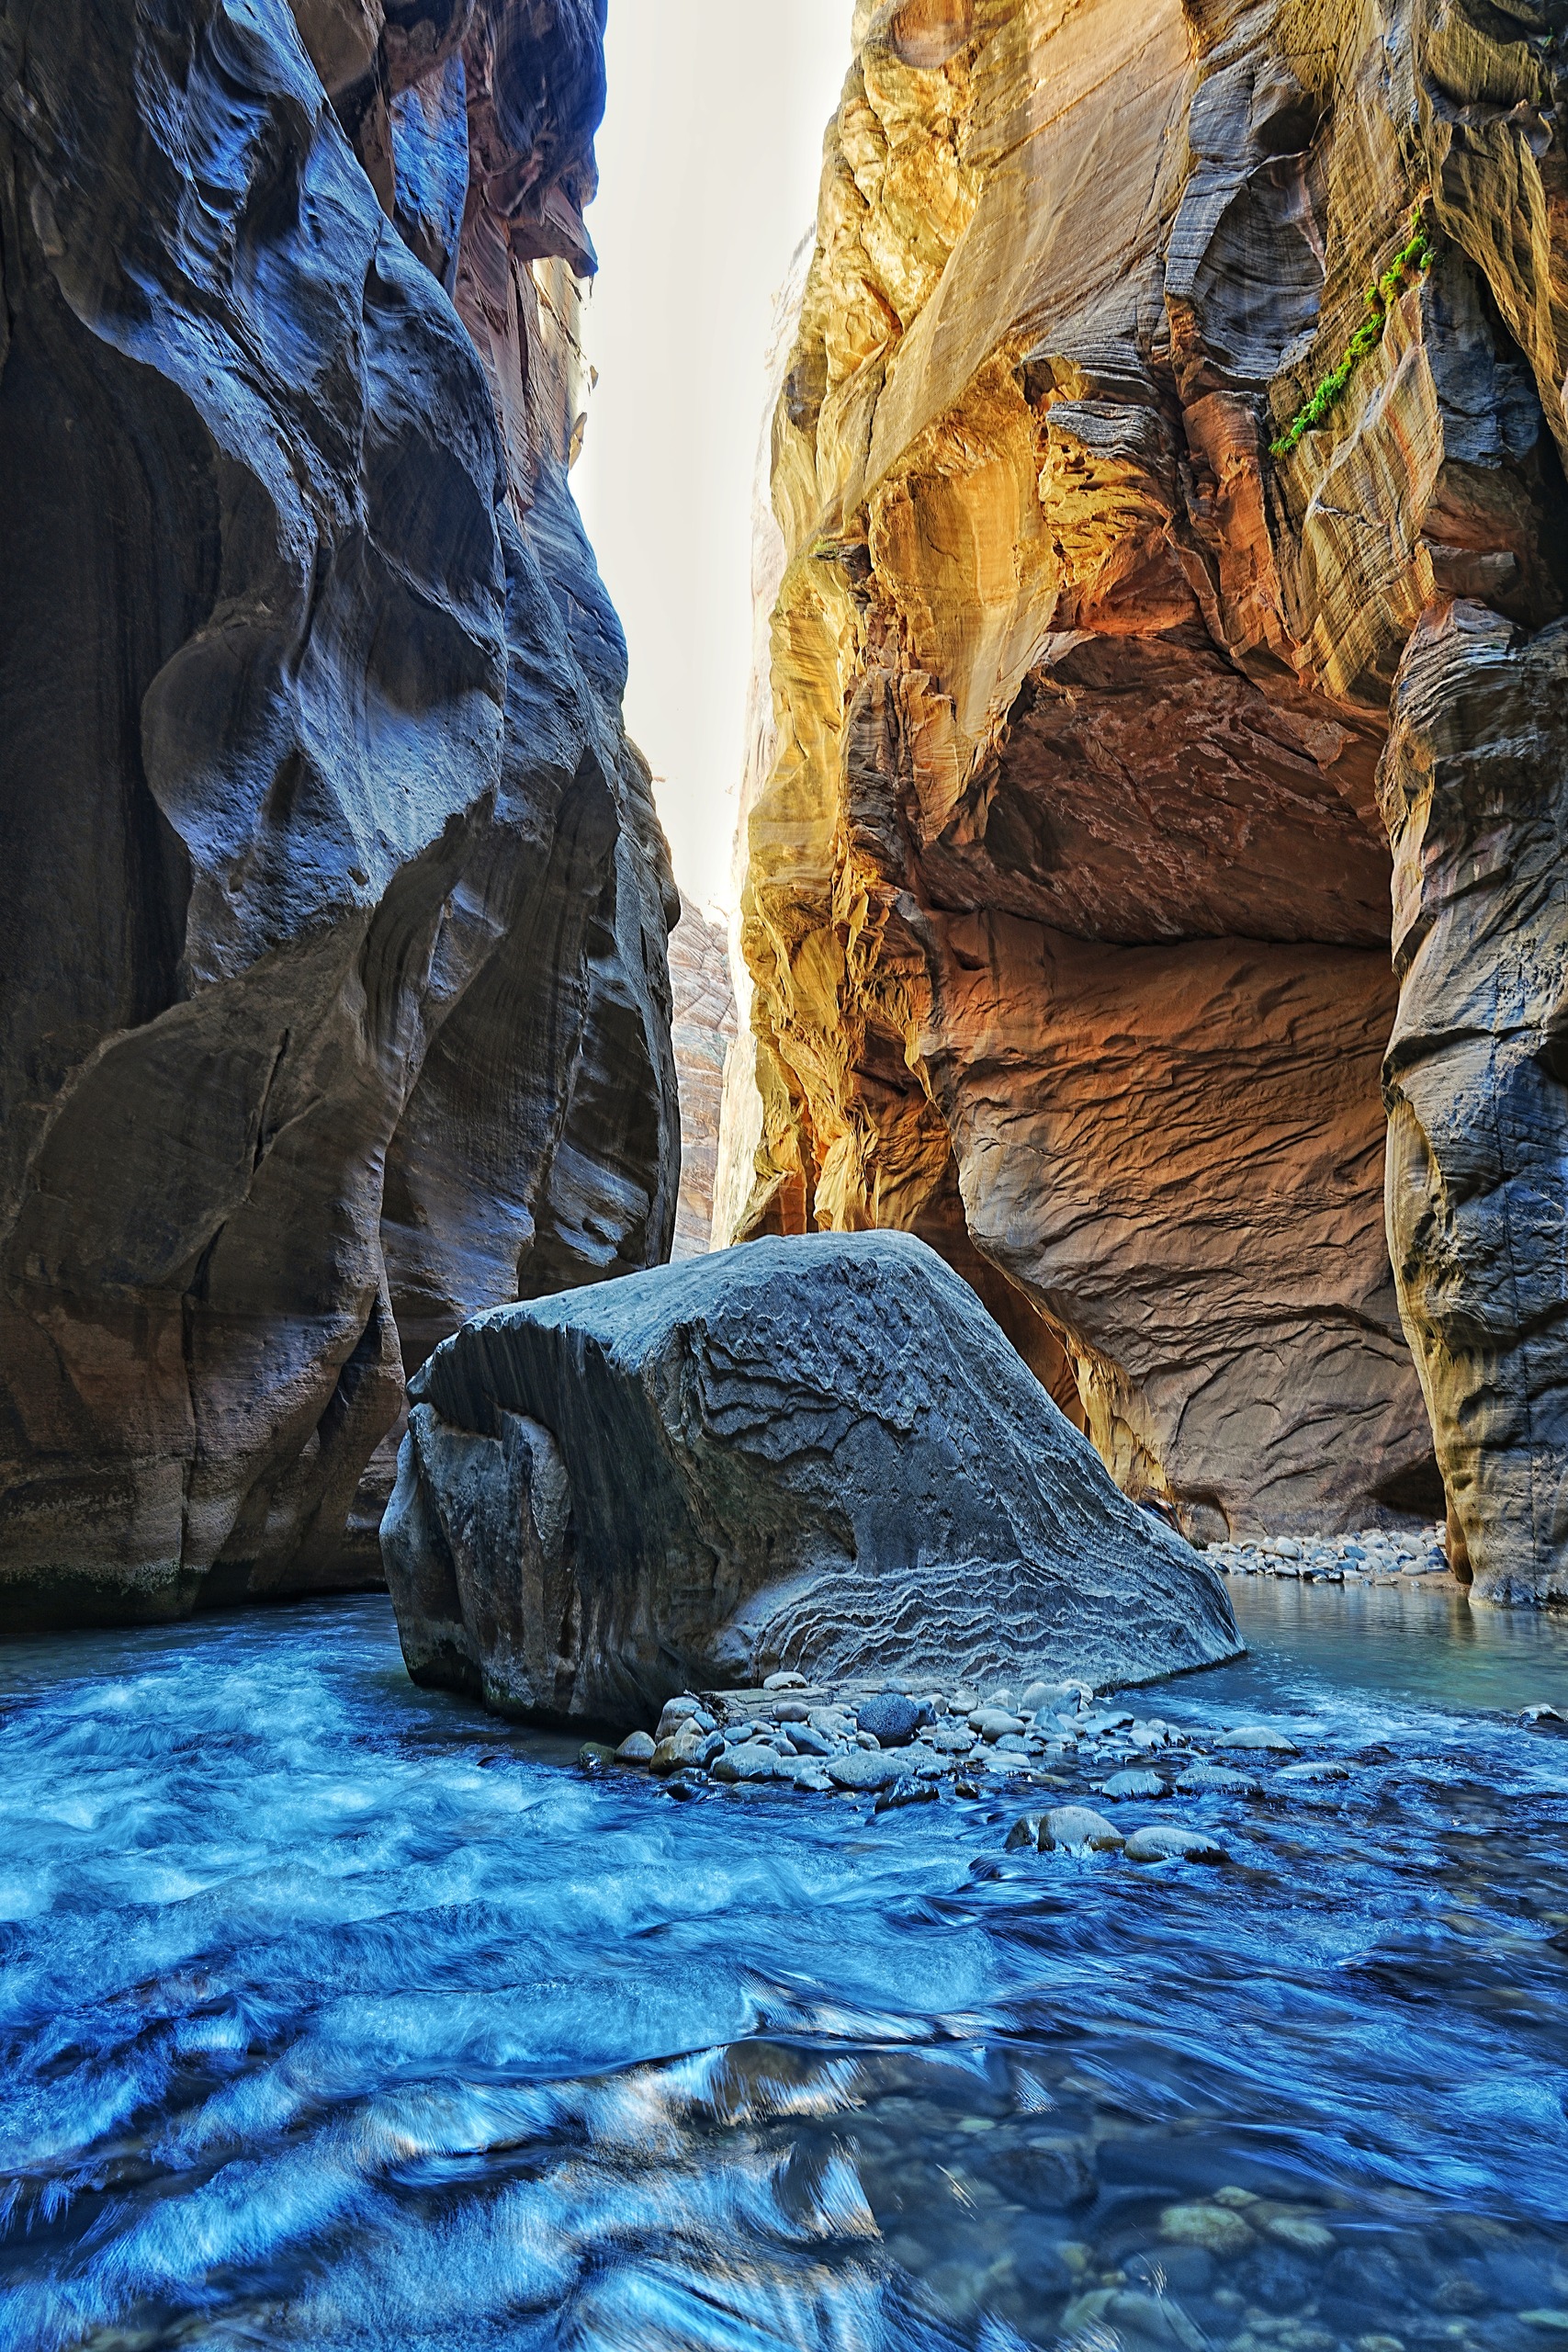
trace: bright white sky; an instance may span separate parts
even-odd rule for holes
[[[773,300],[799,237],[814,218],[824,132],[850,62],[852,0],[609,0],[607,115],[598,139],[601,190],[587,217],[602,266],[587,311],[584,342],[600,376],[572,484],[630,646],[627,727],[650,761],[679,881],[698,904],[726,906],[750,649],[749,594],[751,484],[764,403],[763,361]]]

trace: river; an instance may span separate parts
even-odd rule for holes
[[[0,2347],[592,2348],[657,2352],[1074,2346],[1077,2352],[1568,2352],[1568,1742],[1517,1722],[1527,1702],[1568,1702],[1568,1625],[1427,1593],[1248,1583],[1232,1586],[1250,1657],[1139,1702],[1207,1726],[1266,1720],[1348,1766],[1347,1779],[1122,1809],[1119,1825],[1175,1815],[1215,1828],[1232,1860],[1213,1871],[1005,1850],[1021,1800],[990,1795],[874,1815],[865,1803],[736,1789],[682,1803],[646,1780],[581,1772],[572,1742],[516,1731],[406,1681],[386,1600],[366,1596],[142,1631],[33,1640],[0,1652]]]

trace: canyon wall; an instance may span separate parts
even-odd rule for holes
[[[683,1259],[706,1253],[713,1247],[715,1196],[726,1061],[736,1037],[736,1011],[726,933],[682,894],[680,920],[670,938],[670,967],[672,1000],[672,1041],[680,1102],[682,1157],[672,1258]]]
[[[1349,1525],[1449,1507],[1454,1552],[1492,1596],[1568,1594],[1562,828],[1568,197],[1562,142],[1562,9],[1529,0],[1505,18],[1473,0],[861,0],[850,74],[826,153],[816,243],[771,424],[775,562],[767,761],[745,808],[742,945],[753,989],[756,1148],[734,1233],[897,1225],[925,1235],[968,1275],[1129,1490],[1173,1511],[1193,1535]]]
[[[408,1372],[471,1310],[660,1261],[670,1250],[679,1160],[665,938],[678,909],[645,766],[621,729],[625,649],[565,482],[580,426],[576,277],[593,266],[583,219],[604,93],[600,0],[0,0],[0,795],[6,848],[0,887],[0,1625],[141,1618],[378,1574],[373,1539]]]

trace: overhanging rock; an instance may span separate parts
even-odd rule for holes
[[[1223,1585],[1194,1551],[1124,1498],[959,1277],[912,1236],[864,1233],[766,1241],[476,1317],[437,1350],[410,1385],[414,1407],[381,1540],[405,1657],[414,1679],[469,1690],[502,1712],[637,1721],[681,1688],[751,1682],[786,1666],[831,1680],[1073,1673],[1102,1685],[1140,1681],[1231,1657],[1240,1647]]]

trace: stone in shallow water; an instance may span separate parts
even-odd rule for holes
[[[1168,1793],[1168,1784],[1157,1773],[1146,1769],[1132,1769],[1115,1774],[1103,1784],[1100,1793],[1114,1801],[1135,1799],[1146,1800],[1163,1798]]]
[[[1173,1860],[1209,1864],[1224,1862],[1228,1859],[1224,1849],[1205,1834],[1169,1823],[1138,1828],[1126,1841],[1124,1849],[1127,1860],[1137,1862],[1156,1862]]]
[[[1222,2259],[1234,2258],[1257,2244],[1253,2231],[1239,2213],[1214,2203],[1198,2202],[1168,2207],[1160,2215],[1161,2237],[1177,2244],[1195,2245]]]
[[[616,1760],[628,1763],[649,1763],[656,1752],[656,1741],[646,1732],[638,1730],[629,1735],[615,1750]]]
[[[405,1657],[414,1679],[459,1688],[504,1712],[637,1720],[680,1686],[753,1686],[790,1657],[825,1681],[981,1679],[1010,1665],[1045,1675],[1071,1667],[1109,1684],[1233,1657],[1239,1647],[1223,1583],[1195,1552],[1121,1495],[1086,1439],[1067,1423],[964,1281],[913,1236],[881,1232],[766,1240],[476,1317],[436,1351],[411,1382],[412,1414],[381,1540]]]
[[[1299,1752],[1294,1742],[1286,1735],[1267,1725],[1247,1725],[1238,1727],[1220,1736],[1215,1744],[1221,1748],[1258,1752],[1275,1752],[1294,1755]]]
[[[1281,2214],[1270,2217],[1264,2225],[1267,2234],[1293,2251],[1321,2257],[1334,2253],[1337,2243],[1332,2231],[1324,2223],[1308,2215],[1295,2214]]]
[[[937,1801],[939,1794],[938,1787],[931,1781],[921,1779],[912,1774],[906,1774],[880,1791],[876,1798],[874,1810],[879,1813],[893,1808]]]
[[[1261,1783],[1247,1773],[1226,1767],[1198,1762],[1190,1767],[1178,1777],[1175,1785],[1177,1792],[1187,1794],[1232,1794],[1254,1797],[1263,1794]]]
[[[1116,1850],[1123,1845],[1123,1835],[1103,1816],[1088,1807],[1069,1805],[1051,1809],[1042,1824],[1039,1835],[1040,1849],[1078,1853]]]

